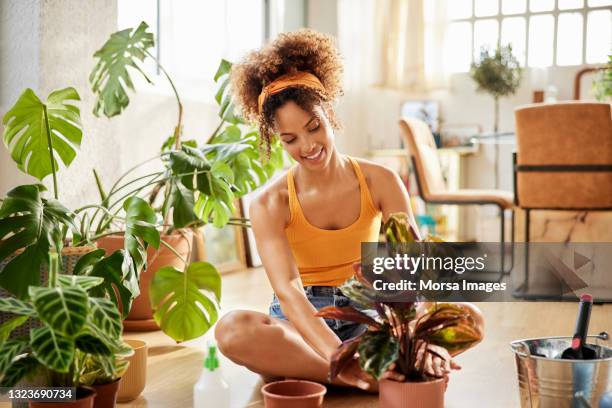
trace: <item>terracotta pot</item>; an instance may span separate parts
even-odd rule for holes
[[[148,349],[147,345],[144,341],[131,339],[123,340],[132,347],[134,351],[133,355],[127,358],[129,365],[127,370],[119,381],[118,385],[117,402],[125,402],[134,400],[142,393],[146,385],[147,367],[147,355]]]
[[[379,382],[379,408],[402,408],[410,406],[412,408],[444,408],[444,402],[445,382],[442,378],[431,381],[423,382],[401,382],[384,379]]]
[[[108,384],[92,385],[91,387],[95,390],[96,394],[94,401],[94,408],[114,408],[116,404],[117,395],[120,379],[113,382]]]
[[[150,283],[158,269],[167,266],[172,266],[180,270],[184,269],[184,263],[169,249],[165,245],[161,245],[159,250],[149,247],[147,253],[147,268],[140,274],[140,295],[134,299],[131,309],[124,323],[124,329],[127,331],[143,331],[160,330],[153,318],[153,312],[150,304],[149,287]],[[188,259],[190,249],[192,245],[193,237],[193,232],[189,228],[169,235],[162,235],[162,239],[176,250],[183,258]],[[121,235],[112,235],[100,238],[97,242],[98,247],[104,249],[108,255],[124,247],[124,237]]]
[[[77,399],[73,401],[57,402],[43,402],[29,401],[29,408],[94,408],[94,400],[96,393],[92,388],[88,387],[79,387],[76,389]]]
[[[326,387],[318,383],[304,380],[285,380],[266,384],[260,389],[264,397],[265,408],[320,408],[323,404],[324,395],[326,392]]]

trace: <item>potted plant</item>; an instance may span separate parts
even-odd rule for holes
[[[3,119],[5,125],[3,140],[19,169],[42,180],[51,174],[53,179],[53,197],[48,197],[42,184],[21,185],[8,192],[6,197],[0,200],[0,288],[2,296],[14,296],[20,299],[27,299],[29,295],[28,288],[46,282],[47,253],[51,251],[65,255],[61,265],[66,273],[72,273],[82,255],[86,254],[91,266],[97,264],[94,272],[105,279],[106,284],[102,285],[111,299],[121,299],[127,311],[133,298],[138,295],[138,280],[145,261],[143,255],[148,245],[159,246],[159,235],[154,226],[155,215],[146,202],[136,197],[128,197],[122,204],[123,214],[113,214],[110,218],[114,220],[121,219],[129,237],[124,246],[107,259],[94,250],[93,242],[102,234],[97,235],[89,228],[87,210],[104,208],[94,203],[72,211],[58,201],[57,172],[60,160],[68,167],[76,155],[82,134],[79,108],[73,104],[80,99],[75,88],[64,88],[51,93],[44,103],[30,88],[25,90]],[[0,323],[11,317],[8,313],[0,313]]]
[[[479,61],[475,62],[471,64],[470,75],[477,85],[477,91],[483,91],[491,94],[494,98],[494,133],[498,133],[499,117],[499,98],[515,94],[522,80],[522,69],[518,60],[512,53],[512,45],[498,47],[492,54],[486,47],[481,50]]]
[[[91,88],[96,95],[95,114],[113,117],[125,110],[129,104],[128,89],[133,89],[130,71],[139,73],[146,81],[151,82],[141,65],[146,58],[153,59],[171,85],[177,104],[177,122],[172,133],[163,144],[158,155],[147,162],[158,161],[162,166],[162,170],[138,177],[130,178],[145,163],[135,166],[120,177],[106,193],[96,174],[101,196],[101,204],[106,210],[95,211],[89,221],[98,235],[104,233],[113,223],[107,214],[114,214],[124,198],[137,194],[147,198],[161,220],[161,242],[164,246],[161,251],[150,250],[148,266],[141,280],[141,297],[136,300],[124,327],[139,329],[155,329],[159,327],[176,340],[181,341],[202,335],[216,320],[220,290],[220,280],[213,265],[205,263],[189,265],[192,232],[208,222],[220,228],[226,225],[249,226],[248,220],[233,216],[235,200],[267,181],[282,164],[282,151],[278,144],[272,149],[269,160],[265,162],[261,159],[258,148],[258,132],[235,114],[229,93],[229,73],[232,65],[223,59],[214,78],[220,88],[215,97],[220,109],[220,123],[202,145],[193,139],[182,140],[183,105],[176,87],[169,74],[148,51],[154,44],[153,34],[147,31],[148,26],[144,22],[134,29],[128,29],[113,33],[109,39],[94,55],[98,60],[90,76]],[[196,291],[180,297],[183,288],[204,281],[214,282],[210,287],[199,287],[210,291],[209,301],[203,301],[207,314],[195,305],[198,301]],[[123,236],[106,235],[97,242],[100,248],[112,249],[123,246]],[[172,311],[162,304],[170,295],[175,301]],[[160,275],[157,271],[166,266],[170,268]]]
[[[435,408],[443,407],[445,384],[443,379],[428,375],[425,371],[425,363],[428,356],[445,359],[439,348],[447,350],[449,355],[453,356],[465,350],[481,340],[482,336],[469,312],[460,305],[434,303],[428,306],[382,296],[373,289],[370,282],[360,271],[351,279],[340,288],[345,295],[364,308],[376,310],[378,316],[374,318],[350,306],[342,307],[329,306],[321,309],[316,316],[368,324],[368,330],[356,337],[345,341],[333,355],[329,376],[334,379],[357,355],[361,368],[378,380],[390,369],[404,375],[405,382],[382,379],[379,383],[379,401],[382,408],[396,408],[412,405]],[[409,224],[407,214],[399,213],[391,216],[383,227],[389,243],[416,242],[418,236]]]
[[[115,304],[106,297],[93,296],[91,291],[104,283],[104,278],[92,276],[74,276],[60,274],[59,258],[56,253],[49,253],[50,263],[48,286],[31,285],[28,289],[30,299],[26,301],[8,297],[0,299],[0,311],[9,312],[18,316],[10,325],[4,324],[1,331],[4,335],[0,342],[0,386],[12,387],[23,378],[41,374],[45,385],[52,387],[77,387],[76,400],[63,402],[55,406],[76,407],[93,407],[96,394],[92,388],[84,387],[83,379],[91,378],[93,370],[92,361],[96,362],[104,376],[111,377],[118,373],[116,359],[130,354],[131,350],[121,339],[121,316]],[[8,335],[29,319],[38,319],[41,323],[40,327],[30,328],[28,335],[8,340]],[[30,401],[30,407],[44,407],[46,403]],[[107,405],[95,405],[101,407],[113,407],[115,403]]]
[[[603,102],[608,102],[612,101],[612,53],[607,57],[609,58],[608,63],[604,67],[599,73],[597,78],[593,84],[594,93],[597,100]]]

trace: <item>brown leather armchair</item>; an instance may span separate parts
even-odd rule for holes
[[[563,102],[550,104],[535,104],[515,108],[517,151],[514,156],[514,182],[516,205],[525,211],[525,242],[530,243],[530,215],[533,210],[591,211],[604,210],[612,210],[612,117],[610,103]],[[520,297],[535,299],[557,299],[558,295],[551,297],[545,294],[529,293],[529,246],[526,244],[525,269],[525,280],[516,293]]]
[[[494,205],[499,208],[500,220],[500,231],[501,255],[500,280],[511,271],[513,264],[513,256],[509,269],[505,270],[505,210],[511,211],[512,215],[511,230],[512,242],[514,242],[514,213],[513,194],[502,190],[484,189],[468,189],[448,190],[445,185],[434,139],[429,126],[420,120],[412,118],[402,118],[399,122],[402,135],[409,150],[420,196],[426,203],[435,204],[466,205]]]

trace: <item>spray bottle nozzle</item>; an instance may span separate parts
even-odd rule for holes
[[[219,362],[216,353],[216,346],[212,345],[209,345],[208,350],[208,355],[205,360],[204,363],[204,367],[210,370],[211,371],[213,371],[219,367]]]

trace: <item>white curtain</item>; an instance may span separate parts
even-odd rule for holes
[[[374,20],[374,28],[379,59],[378,85],[388,88],[420,92],[447,87],[448,75],[444,65],[443,52],[447,25],[446,0],[380,0],[377,4]]]

